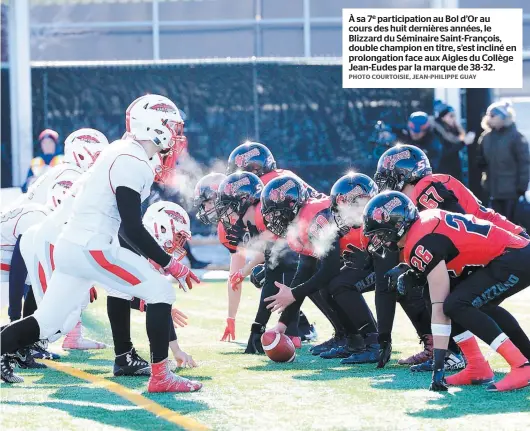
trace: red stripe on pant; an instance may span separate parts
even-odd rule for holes
[[[10,265],[8,264],[1,263],[0,266],[0,270],[6,271],[10,271]]]
[[[50,262],[52,271],[56,270],[55,269],[54,259],[53,255],[54,249],[54,245],[52,244],[50,244]]]
[[[113,264],[106,259],[102,251],[89,251],[90,254],[94,259],[101,267],[115,275],[121,279],[132,285],[136,285],[142,283],[139,279],[124,269],[117,265]]]
[[[39,261],[38,268],[38,275],[39,281],[42,287],[43,292],[45,293],[47,289],[47,285],[44,271],[43,267]]]

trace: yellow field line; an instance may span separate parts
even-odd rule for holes
[[[121,397],[142,408],[167,421],[175,424],[187,430],[194,431],[199,431],[208,430],[209,428],[202,424],[192,419],[183,416],[145,397],[130,389],[101,377],[83,371],[72,367],[63,363],[48,360],[44,360],[47,366],[70,375],[90,382],[99,387],[114,393]]]

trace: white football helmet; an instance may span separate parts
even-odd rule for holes
[[[186,139],[184,135],[184,122],[176,105],[169,99],[163,96],[151,94],[140,97],[131,103],[127,109],[126,114],[126,130],[129,134],[133,135],[136,140],[146,140],[151,141],[163,151],[168,151],[170,148],[179,153],[186,147]]]
[[[184,247],[187,240],[191,239],[190,220],[186,211],[179,205],[175,203],[166,201],[159,201],[149,206],[143,217],[143,225],[164,250],[178,260],[182,259],[186,254]]]
[[[50,208],[54,209],[58,207],[69,192],[69,190],[73,185],[72,181],[64,180],[57,181],[49,190],[47,197],[47,204]]]
[[[109,143],[104,134],[97,130],[89,128],[83,128],[73,132],[66,138],[64,146],[64,161],[78,166],[84,171],[88,170],[93,164],[101,152]]]

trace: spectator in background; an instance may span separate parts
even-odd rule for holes
[[[408,120],[407,129],[398,131],[398,140],[404,143],[416,146],[423,150],[427,155],[431,163],[432,168],[434,173],[442,173],[439,168],[441,156],[442,148],[440,141],[433,129],[433,119],[426,113],[422,111],[418,111],[411,114]]]
[[[62,161],[62,154],[57,154],[57,146],[59,135],[56,131],[49,129],[44,129],[39,136],[40,153],[32,159],[25,183],[22,187],[22,191],[25,193],[30,185],[50,167],[54,166]]]
[[[489,106],[482,122],[483,132],[479,139],[479,148],[478,165],[483,174],[483,186],[489,197],[490,201],[489,206],[496,211],[504,215],[512,221],[519,196],[525,195],[530,177],[530,159],[528,143],[524,137],[517,129],[515,123],[515,111],[509,102],[496,102]]]
[[[442,150],[438,172],[448,174],[462,182],[462,168],[459,151],[465,147],[473,143],[476,136],[474,132],[468,132],[467,134],[458,121],[452,107],[440,101],[435,101],[434,108],[434,114],[433,129],[441,144]]]

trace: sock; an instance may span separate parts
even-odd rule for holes
[[[131,301],[125,299],[109,296],[107,298],[107,312],[111,327],[114,345],[114,350],[116,356],[129,352],[133,346],[130,333],[130,317]]]
[[[433,353],[434,361],[434,371],[443,370],[445,366],[445,363],[446,349],[439,349],[435,348]]]
[[[503,333],[492,342],[491,347],[499,353],[508,363],[512,368],[517,368],[523,365],[529,361],[524,357],[520,351],[506,335]]]
[[[23,317],[27,317],[31,315],[36,311],[37,307],[35,299],[32,288],[30,288],[24,302],[23,309]]]
[[[171,305],[166,303],[157,303],[153,304],[149,304],[146,314],[146,329],[150,344],[151,356],[151,363],[158,363],[164,360],[168,357],[168,346],[170,335],[170,330],[168,324],[168,320],[171,315]]]
[[[12,353],[23,347],[30,345],[39,340],[40,332],[39,324],[33,316],[30,316],[6,326],[1,332],[0,337],[0,354],[3,355],[7,353]]]
[[[527,359],[530,359],[530,340],[513,315],[503,308],[499,306],[492,307],[484,307],[484,312],[494,319],[499,326],[503,333],[507,335],[508,337]]]
[[[459,334],[454,337],[454,340],[458,345],[462,351],[466,359],[468,364],[473,364],[480,363],[486,361],[481,351],[477,341],[474,335],[470,331],[466,331],[463,333]]]

